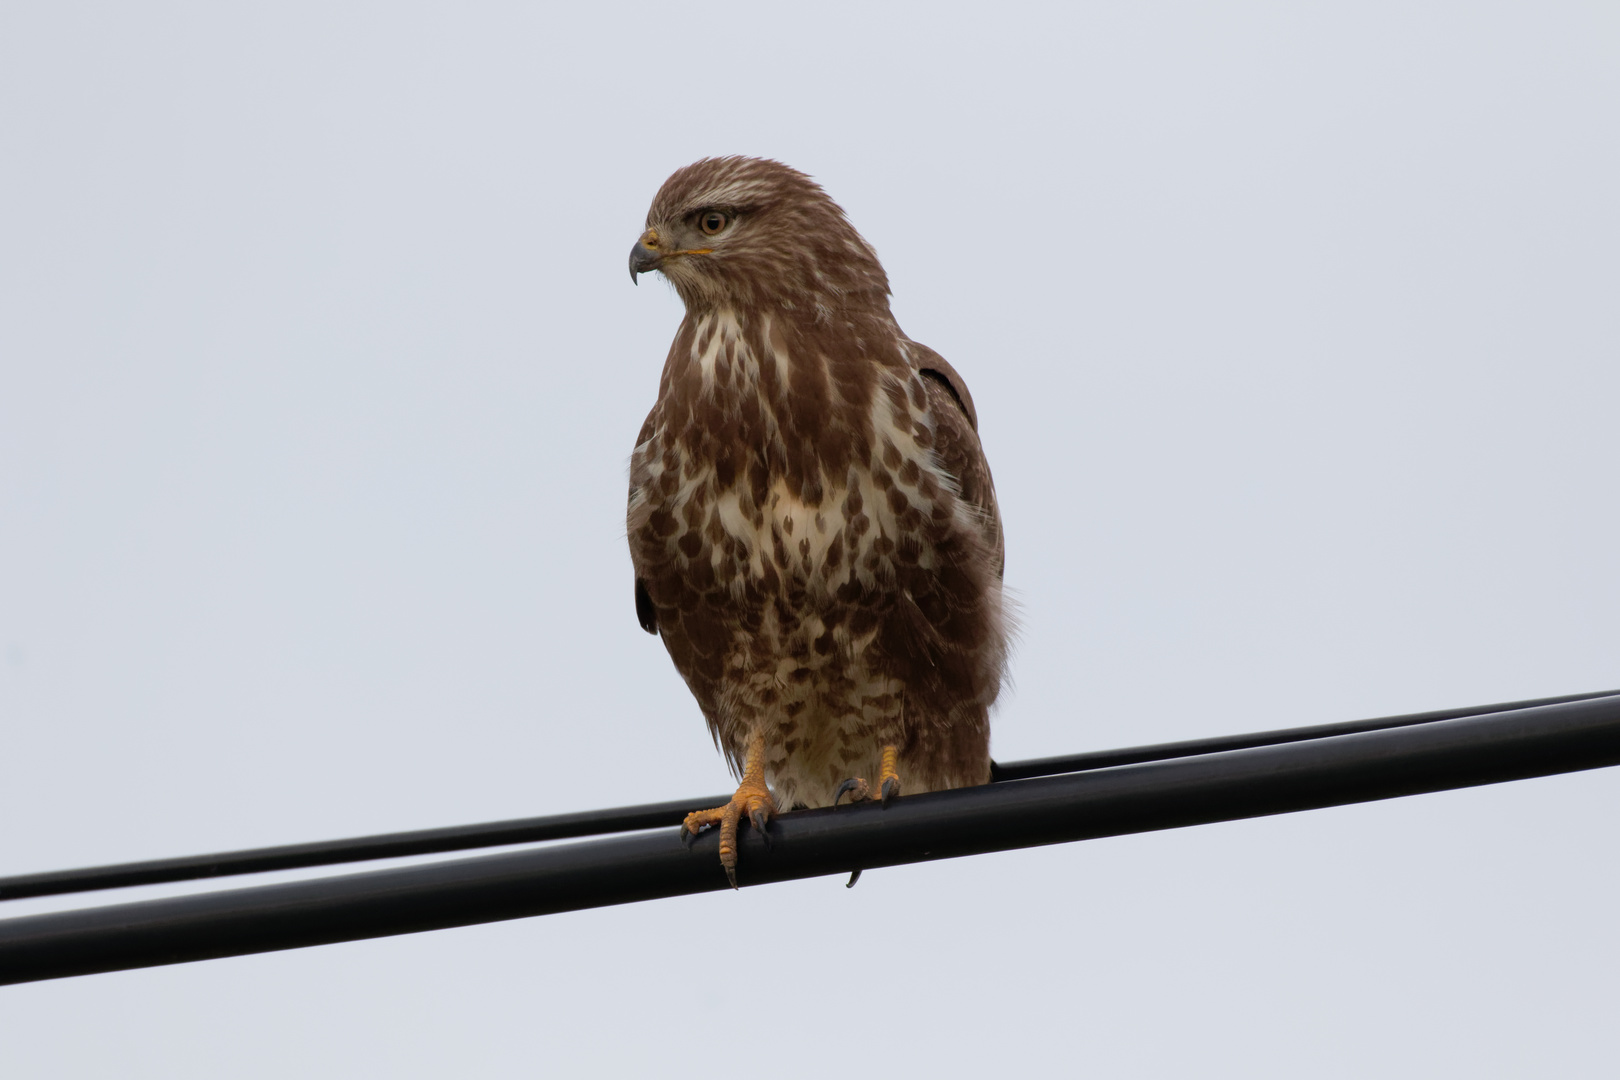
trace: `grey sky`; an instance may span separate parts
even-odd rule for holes
[[[776,8],[688,5],[37,5],[0,15],[0,874],[552,812],[719,792],[728,776],[664,650],[636,627],[623,534],[624,468],[681,310],[667,287],[625,281],[624,256],[663,177],[696,156],[740,152],[778,157],[822,180],[885,260],[902,326],[951,360],[971,384],[1000,495],[1024,630],[994,735],[997,757],[1018,757],[1620,686],[1620,199],[1620,16],[1613,4]],[[1584,1076],[1612,1070],[1620,774],[1610,771],[1265,820],[874,872],[848,892],[836,878],[433,934],[0,989],[0,1060],[8,1077],[704,1075],[764,1066],[774,1075],[1362,1076]],[[62,905],[0,904],[0,917]]]

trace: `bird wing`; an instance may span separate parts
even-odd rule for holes
[[[995,555],[998,577],[1004,573],[1004,544],[998,506],[989,464],[977,434],[976,411],[966,383],[950,364],[926,346],[911,343],[911,350],[919,370],[927,382],[931,409],[936,421],[935,450],[942,465],[957,480],[961,496],[980,511],[986,530],[986,539]]]
[[[634,599],[637,618],[642,629],[649,634],[657,635],[658,631],[656,612],[644,578],[638,575],[634,578]],[[656,407],[648,416],[636,441],[636,446],[640,447],[652,437],[657,411]],[[628,500],[629,504],[633,504],[638,493],[637,487],[633,483],[629,489]]]

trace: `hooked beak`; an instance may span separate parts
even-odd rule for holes
[[[629,257],[629,269],[633,283],[638,283],[638,274],[649,272],[660,268],[664,256],[657,249],[658,238],[655,230],[650,229],[641,236],[633,247]]]

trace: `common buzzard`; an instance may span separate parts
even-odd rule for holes
[[[906,337],[890,312],[888,279],[874,251],[820,187],[804,174],[771,160],[725,157],[698,161],[675,172],[658,191],[628,262],[632,277],[657,269],[675,287],[686,307],[631,461],[627,523],[639,624],[662,639],[741,783],[728,805],[688,815],[686,833],[719,823],[721,860],[734,887],[738,822],[746,814],[761,831],[775,810],[834,804],[846,794],[857,800],[917,792],[985,783],[990,775],[988,710],[998,694],[1007,656],[1008,620],[1003,601],[1003,540],[991,474],[979,441],[974,406],[964,382],[938,354]]]

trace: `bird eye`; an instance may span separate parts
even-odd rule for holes
[[[700,218],[699,224],[702,231],[705,235],[713,236],[722,231],[729,223],[731,217],[723,212],[715,210],[711,210],[703,213]]]

